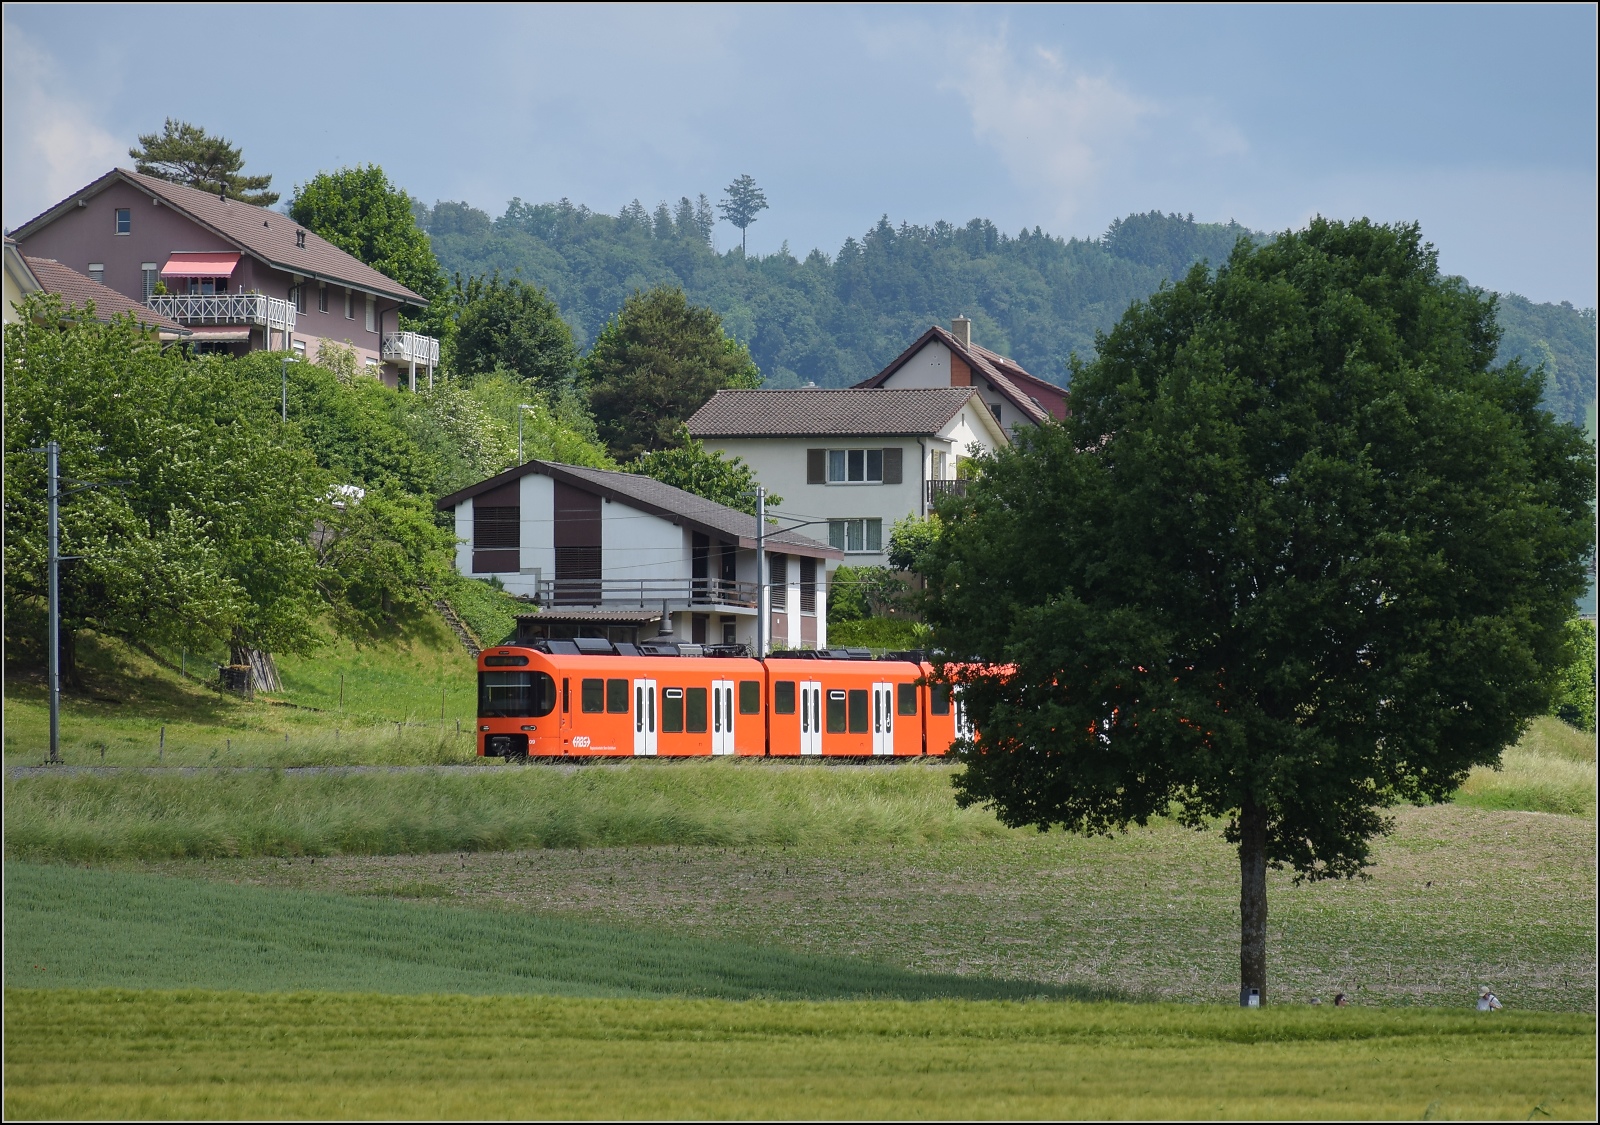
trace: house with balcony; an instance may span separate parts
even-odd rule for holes
[[[359,365],[391,386],[417,388],[419,379],[431,383],[439,361],[438,340],[400,328],[400,310],[425,308],[426,299],[375,270],[283,214],[124,169],[114,169],[10,233],[25,257],[51,259],[183,326],[192,348],[236,354],[259,350],[280,351],[314,360],[325,343],[353,349]]]
[[[858,389],[899,389],[919,387],[972,387],[979,392],[997,421],[1009,431],[1021,426],[1036,426],[1050,419],[1063,420],[1067,414],[1067,390],[1028,373],[1015,361],[972,343],[970,319],[956,316],[949,330],[934,325],[873,377],[854,385]]]
[[[641,475],[533,460],[438,500],[438,510],[453,513],[457,540],[456,566],[462,575],[498,580],[508,592],[530,602],[530,614],[518,620],[521,639],[595,637],[636,644],[664,634],[681,643],[743,645],[755,651],[761,598],[757,574],[757,518]],[[770,521],[764,541],[768,571],[768,648],[821,648],[827,645],[826,591],[829,570],[840,562],[842,551]]]
[[[828,541],[850,566],[887,566],[888,535],[895,521],[909,515],[926,516],[939,496],[966,488],[959,465],[963,459],[1009,445],[1009,436],[978,386],[932,386],[856,389],[722,390],[688,420],[689,432],[711,449],[742,458],[765,488],[782,497],[781,512],[826,528]]]

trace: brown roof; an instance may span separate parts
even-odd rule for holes
[[[23,256],[25,262],[45,292],[58,296],[70,308],[82,308],[92,302],[97,320],[104,322],[115,316],[133,313],[139,324],[176,335],[187,336],[190,330],[177,322],[151,310],[116,291],[52,259]]]
[[[418,306],[427,305],[427,299],[382,274],[311,231],[305,230],[287,215],[125,169],[115,169],[12,232],[12,236],[22,240],[76,204],[79,199],[92,197],[118,181],[125,182],[170,206],[255,257],[281,270],[348,286]],[[304,248],[298,245],[297,233],[304,232]]]
[[[535,472],[704,533],[735,540],[740,547],[755,547],[755,517],[643,475],[533,460],[437,500],[438,510],[451,510],[463,501]],[[770,549],[781,549],[795,554],[829,558],[842,557],[841,551],[793,531],[769,531],[765,538]]]
[[[933,387],[929,388],[877,389],[720,390],[687,421],[690,433],[696,437],[777,437],[916,436],[936,434],[978,394],[971,387]]]
[[[964,347],[952,333],[935,325],[916,340],[879,373],[855,385],[857,389],[878,388],[927,344],[936,339],[964,358],[1009,401],[1036,425],[1054,416],[1029,390],[1025,390],[1010,375],[1017,374],[1034,383],[1044,382],[1029,374],[1013,361],[980,347]]]

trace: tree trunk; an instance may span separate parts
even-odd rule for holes
[[[1259,1005],[1266,1003],[1266,933],[1267,911],[1266,876],[1266,843],[1267,813],[1263,807],[1247,800],[1241,809],[1239,824],[1240,832],[1239,849],[1241,876],[1241,938],[1240,953],[1241,983],[1241,1005],[1248,1005],[1252,990],[1256,990]]]

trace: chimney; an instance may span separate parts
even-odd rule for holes
[[[971,349],[971,321],[964,316],[958,316],[951,322],[951,330],[953,334],[964,349]]]

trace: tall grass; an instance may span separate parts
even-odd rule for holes
[[[1592,817],[1596,816],[1596,745],[1594,735],[1578,730],[1557,719],[1548,717],[1538,719],[1517,746],[1505,750],[1499,770],[1483,767],[1473,770],[1454,798],[1456,803],[1485,809],[1535,811]]]
[[[1593,1023],[1583,1016],[1297,1009],[1237,1010],[1156,1005],[860,1002],[816,1004],[698,1000],[577,1000],[564,998],[15,990],[7,994],[5,1111],[8,1118],[283,1118],[903,1119],[918,1118],[1160,1119],[1589,1118],[1595,1113]]]
[[[577,996],[682,995],[824,999],[874,996],[919,999],[935,997],[998,998],[1081,995],[1087,990],[974,976],[920,973],[872,962],[551,917],[192,881],[138,874],[12,863],[5,865],[6,986],[208,988],[260,991],[304,989],[397,993],[533,993]]]
[[[312,773],[210,771],[194,774],[44,775],[7,782],[5,840],[10,857],[63,860],[150,859],[183,857],[390,854],[636,845],[846,844],[863,841],[970,839],[1007,833],[988,813],[954,807],[947,766],[872,767],[779,765],[765,761],[700,761],[421,773]]]

